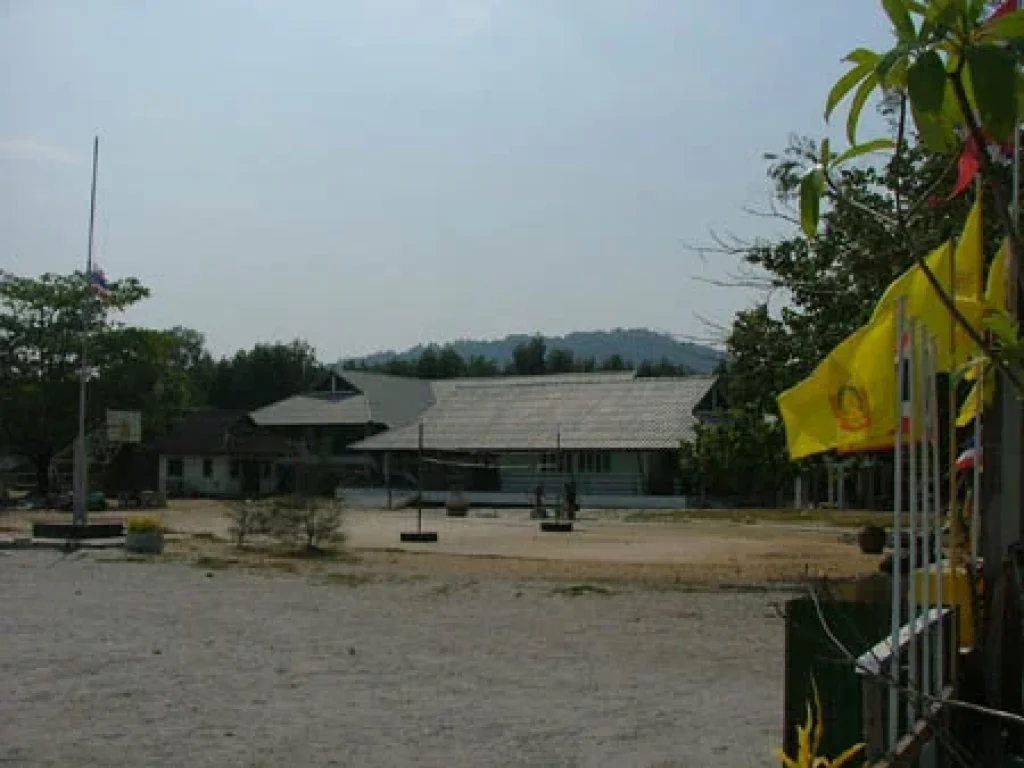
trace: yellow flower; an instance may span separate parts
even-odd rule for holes
[[[864,747],[863,743],[853,745],[833,760],[818,754],[824,734],[824,729],[820,697],[816,682],[812,676],[812,685],[814,700],[814,707],[813,711],[810,703],[807,704],[807,717],[804,725],[797,725],[798,743],[798,751],[795,757],[788,756],[779,748],[774,749],[774,754],[783,764],[784,768],[841,768],[849,763]]]

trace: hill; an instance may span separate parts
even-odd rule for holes
[[[615,329],[607,331],[589,331],[573,332],[564,336],[544,337],[549,354],[552,349],[564,349],[572,352],[577,359],[592,357],[599,362],[615,355],[633,363],[666,360],[677,365],[683,365],[699,373],[711,373],[723,357],[722,353],[708,346],[680,341],[667,334],[645,329]],[[533,336],[525,334],[513,334],[497,340],[460,339],[449,343],[466,360],[479,356],[501,365],[511,361],[516,345],[528,343]],[[403,351],[383,351],[357,360],[370,366],[380,365],[393,360],[417,360],[426,347],[418,345]]]

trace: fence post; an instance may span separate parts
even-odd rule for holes
[[[862,703],[865,750],[864,756],[868,761],[877,760],[885,755],[884,686],[876,680],[866,676],[862,680]]]

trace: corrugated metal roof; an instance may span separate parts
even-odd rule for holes
[[[425,449],[448,451],[521,450],[526,451],[555,450],[559,443],[563,449],[649,450],[678,447],[680,441],[693,438],[694,408],[716,379],[702,376],[638,379],[627,373],[450,380],[435,383],[436,404],[423,414]],[[417,449],[418,427],[412,423],[353,444],[352,448],[374,451]]]
[[[332,426],[352,424],[365,424],[371,422],[369,405],[365,395],[346,393],[313,393],[294,396],[270,405],[253,412],[250,416],[257,425],[269,427],[296,426]]]
[[[338,375],[343,378],[357,391],[317,392],[297,395],[255,411],[250,415],[256,424],[269,427],[361,425],[371,423],[382,424],[391,428],[400,427],[416,420],[434,401],[431,382],[358,371],[338,371]]]
[[[371,422],[386,425],[393,428],[408,424],[418,419],[436,400],[431,381],[358,371],[339,370],[338,374],[360,391],[366,399]]]

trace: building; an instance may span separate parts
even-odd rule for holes
[[[281,460],[284,465],[323,461],[337,468],[339,482],[346,485],[372,485],[382,483],[382,469],[367,453],[350,450],[353,444],[380,433],[405,427],[416,422],[436,401],[432,382],[360,371],[336,370],[313,392],[299,394],[257,410],[250,414],[253,424],[303,446],[303,451]]]
[[[170,493],[231,496],[291,490],[302,466],[330,467],[327,484],[367,488],[414,489],[422,478],[424,490],[441,494],[450,490],[515,496],[520,501],[540,484],[548,494],[559,494],[571,480],[581,496],[612,498],[680,495],[679,443],[693,438],[696,423],[716,420],[725,410],[724,392],[715,377],[637,378],[633,372],[596,373],[426,381],[358,371],[336,370],[317,388],[248,413],[214,411],[196,414],[150,446],[159,456],[159,488]]]
[[[204,410],[190,415],[168,432],[151,443],[148,449],[158,457],[158,490],[169,495],[237,497],[244,495],[262,495],[276,492],[285,480],[281,465],[282,460],[295,453],[295,448],[287,438],[255,425],[244,411]]]
[[[349,449],[378,457],[385,476],[396,468],[416,473],[422,449],[425,490],[439,491],[457,488],[467,491],[525,494],[541,484],[546,493],[558,493],[572,479],[581,495],[627,496],[676,495],[680,492],[678,457],[680,442],[693,439],[695,423],[725,411],[725,399],[715,377],[638,378],[631,372],[447,380],[432,382],[433,403],[407,425],[382,431],[349,445]]]

